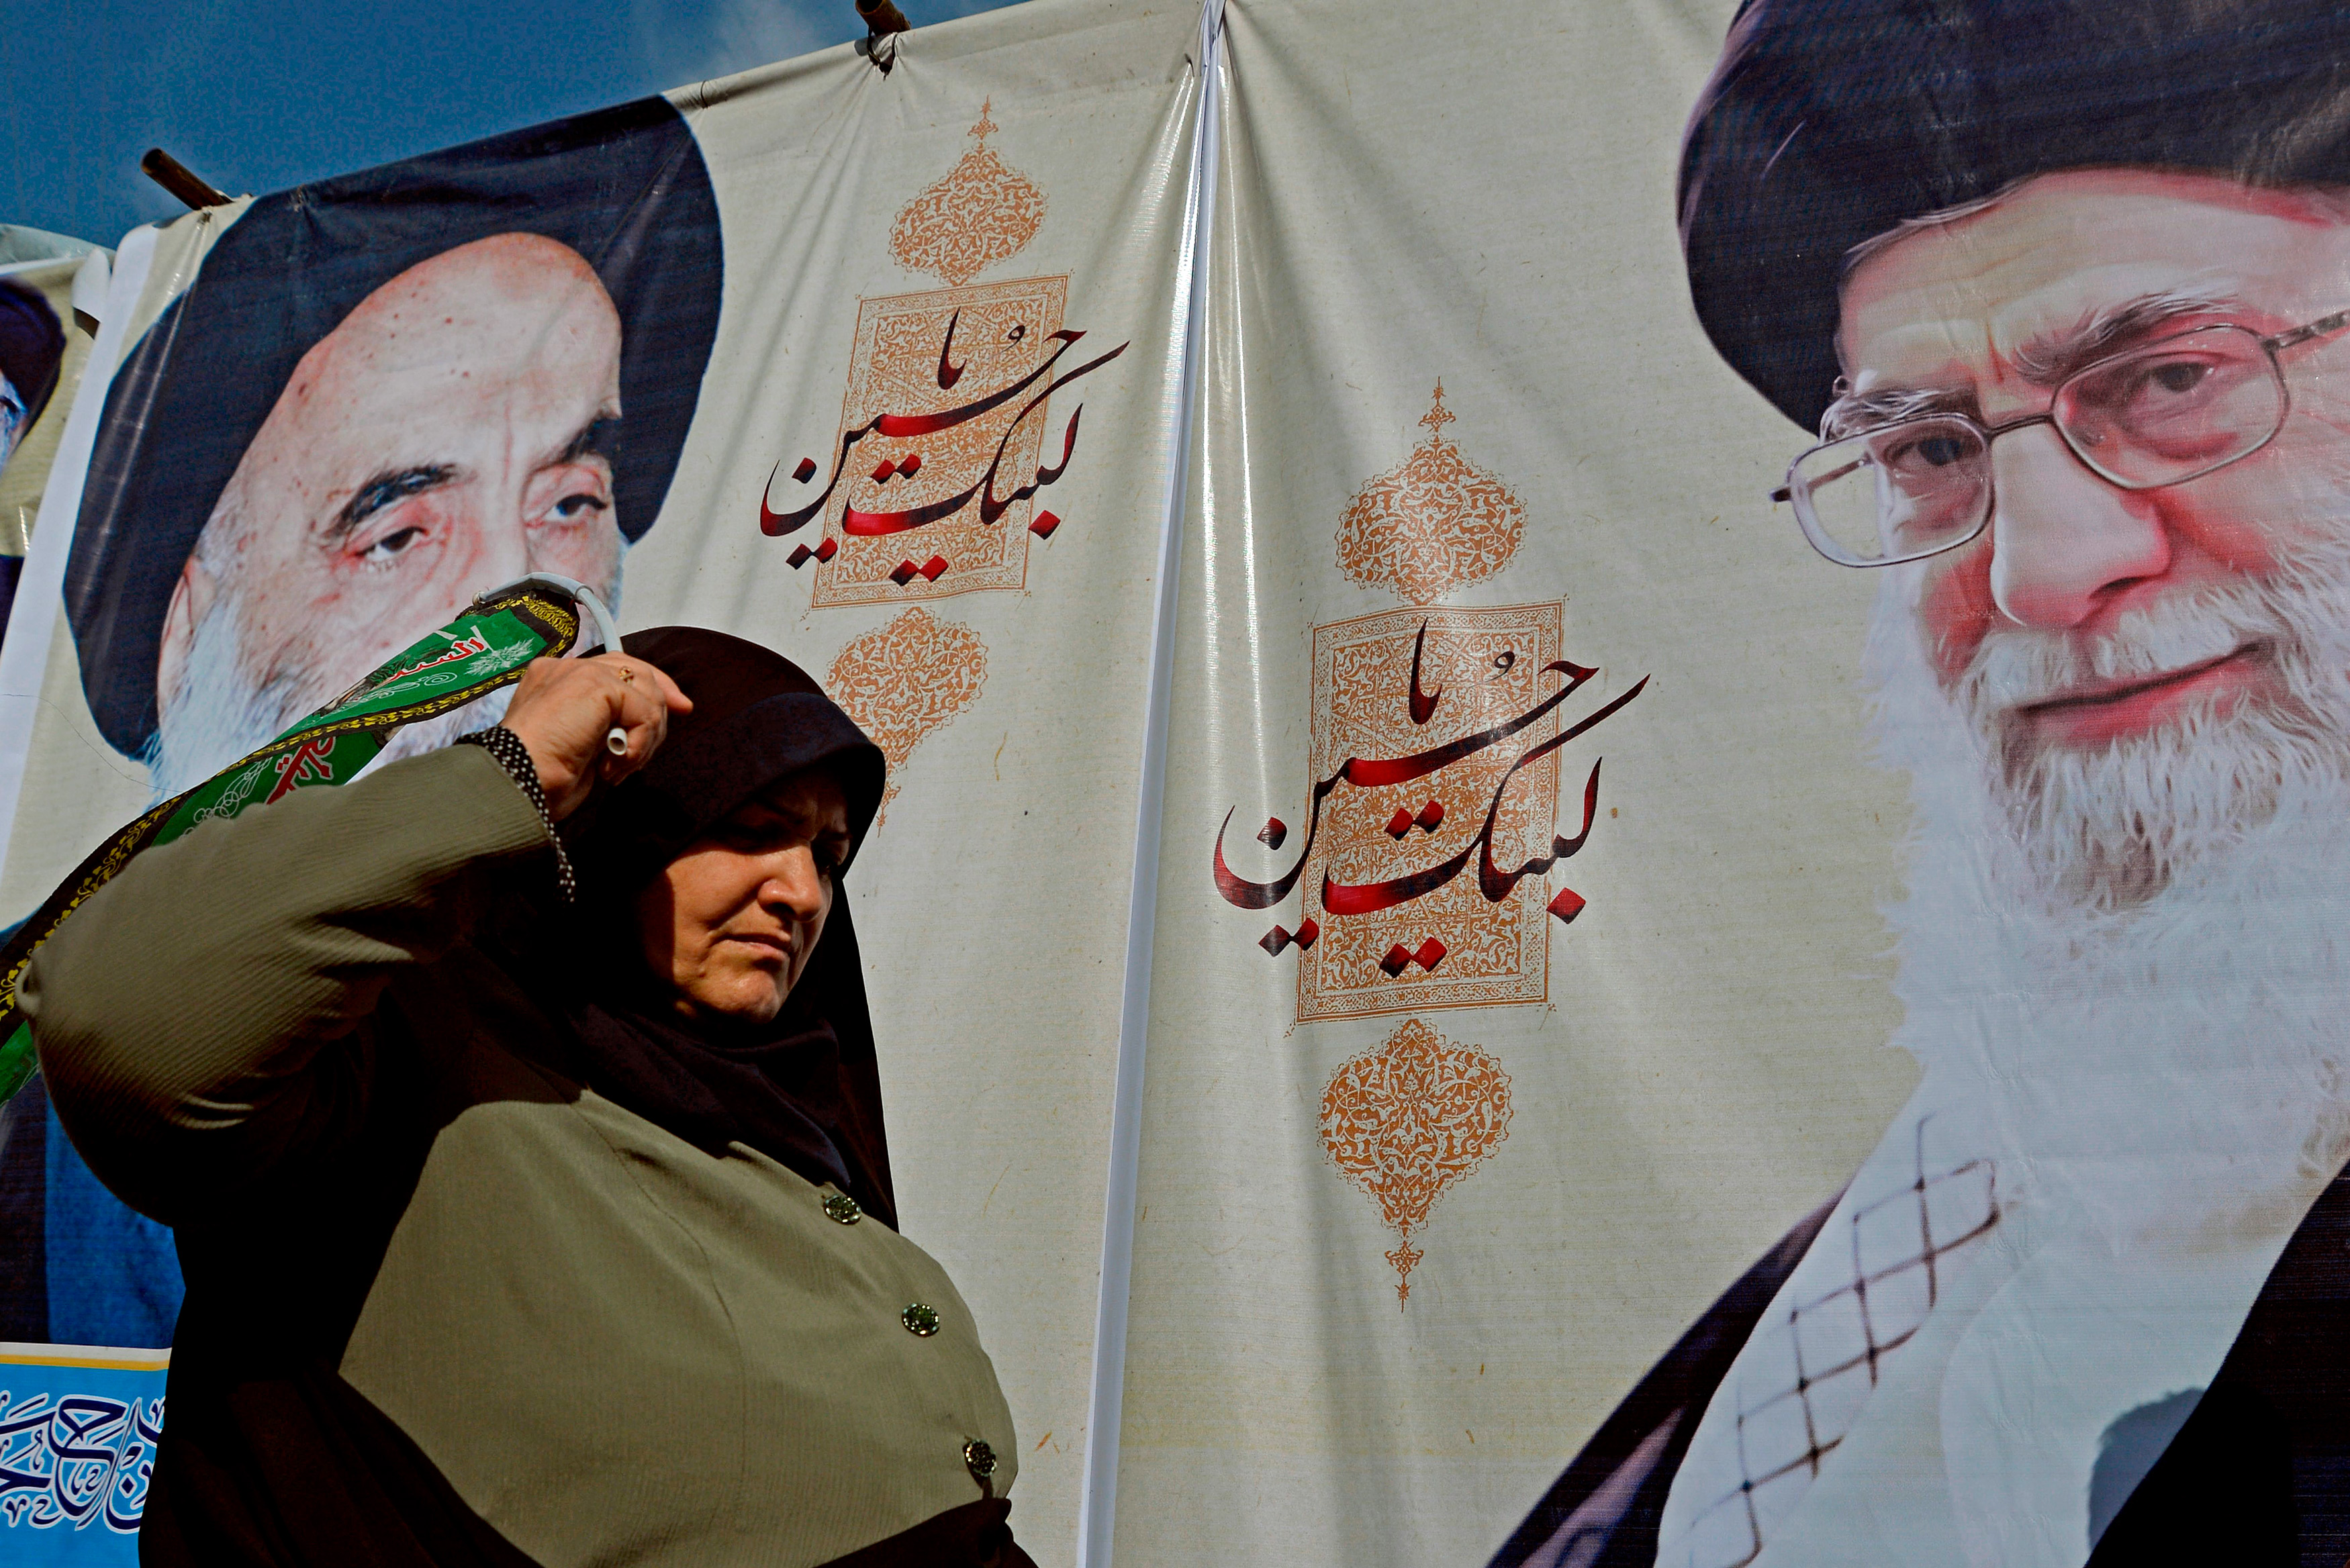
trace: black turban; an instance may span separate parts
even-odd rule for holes
[[[2070,168],[2134,166],[2215,173],[2254,186],[2350,185],[2350,5],[2318,0],[1746,0],[1732,23],[1721,59],[1693,111],[1683,148],[1679,198],[1684,254],[1697,314],[1717,349],[1747,380],[1796,423],[1814,430],[1833,397],[1841,268],[1850,249],[1907,220],[1992,195],[2019,180]]]
[[[16,389],[26,410],[26,427],[38,421],[57,384],[66,341],[57,316],[42,295],[17,283],[0,281],[0,371]]]
[[[140,754],[158,727],[155,679],[163,620],[174,586],[219,497],[304,355],[375,290],[411,266],[446,251],[503,233],[537,234],[570,246],[594,268],[621,320],[620,429],[610,453],[619,524],[631,542],[656,519],[691,421],[718,319],[722,262],[719,214],[708,171],[689,128],[667,100],[653,98],[257,200],[205,254],[197,280],[149,329],[114,378],[87,478],[64,589],[87,698],[101,733],[125,754]]]

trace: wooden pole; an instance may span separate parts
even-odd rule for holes
[[[140,170],[164,189],[192,210],[229,204],[231,198],[213,187],[160,148],[151,148],[140,160]]]

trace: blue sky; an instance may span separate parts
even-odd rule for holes
[[[224,191],[262,193],[799,54],[862,35],[851,0],[53,0],[47,6],[13,8],[0,42],[9,88],[0,101],[0,221],[62,232],[111,247],[128,228],[184,210],[137,171],[146,148],[160,145]],[[898,0],[916,26],[992,7],[1003,0]]]

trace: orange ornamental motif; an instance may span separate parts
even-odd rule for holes
[[[1511,1112],[1510,1080],[1496,1059],[1477,1045],[1449,1041],[1418,1018],[1406,1020],[1382,1044],[1344,1062],[1329,1080],[1322,1100],[1319,1128],[1326,1154],[1344,1175],[1368,1194],[1400,1245],[1385,1255],[1397,1271],[1399,1310],[1408,1303],[1409,1272],[1425,1254],[1411,1245],[1411,1234],[1424,1227],[1440,1193],[1475,1170],[1506,1137]]]
[[[920,742],[976,702],[986,675],[986,649],[968,627],[935,619],[923,608],[915,606],[884,626],[850,639],[835,659],[825,685],[828,693],[883,752],[889,771],[877,826],[899,789],[909,760]]]
[[[1337,563],[1349,577],[1367,587],[1387,587],[1411,604],[1429,605],[1462,587],[1492,576],[1508,564],[1523,540],[1524,507],[1504,483],[1466,461],[1458,445],[1441,433],[1457,418],[1444,407],[1441,381],[1437,383],[1430,412],[1419,421],[1430,432],[1401,465],[1371,480],[1356,495],[1341,519],[1336,539]]]
[[[1490,848],[1495,863],[1513,868],[1548,847],[1559,803],[1559,758],[1555,752],[1510,774],[1519,756],[1559,732],[1556,709],[1500,745],[1488,746],[1422,777],[1371,788],[1339,787],[1330,797],[1305,877],[1306,917],[1321,925],[1320,939],[1298,956],[1297,1022],[1411,1011],[1544,1002],[1547,998],[1549,888],[1541,877],[1527,877],[1498,902],[1486,898],[1474,864],[1430,893],[1369,913],[1333,915],[1324,905],[1323,880],[1351,886],[1378,883],[1445,861],[1476,841],[1499,794]],[[1326,779],[1355,758],[1389,758],[1422,753],[1486,732],[1535,708],[1564,683],[1543,668],[1561,656],[1564,607],[1556,604],[1392,612],[1315,628],[1312,776]],[[1436,693],[1434,712],[1415,724],[1411,701],[1415,647],[1419,650],[1419,691]]]
[[[1295,929],[1276,922],[1257,941],[1270,956],[1297,952],[1297,1023],[1430,1009],[1539,1003],[1548,1001],[1549,918],[1571,924],[1586,906],[1582,895],[1543,879],[1586,846],[1596,823],[1600,763],[1583,768],[1578,829],[1560,831],[1562,750],[1640,696],[1646,678],[1613,696],[1583,693],[1603,672],[1562,658],[1564,604],[1404,609],[1315,628],[1309,703],[1313,734],[1304,846],[1291,852],[1285,870],[1232,839],[1237,806],[1218,831],[1211,869],[1220,896],[1242,910],[1269,910],[1301,897]],[[1339,563],[1359,580],[1425,604],[1507,566],[1523,536],[1524,508],[1500,481],[1467,463],[1442,429],[1453,421],[1438,383],[1425,441],[1401,467],[1367,483],[1347,509],[1337,533]],[[1280,856],[1291,829],[1270,816],[1253,836]]]
[[[890,254],[908,270],[935,274],[951,286],[961,286],[989,265],[1015,254],[1034,238],[1045,220],[1047,203],[1045,192],[1024,174],[1005,165],[984,140],[998,129],[988,117],[993,100],[987,100],[969,134],[977,143],[947,175],[925,189],[898,214],[889,240]]]

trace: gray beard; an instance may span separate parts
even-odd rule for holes
[[[180,684],[160,717],[158,732],[147,756],[157,802],[193,787],[276,737],[316,705],[303,703],[307,683],[285,676],[259,683],[245,670],[241,655],[242,604],[226,593],[218,596],[196,628]]]
[[[382,658],[348,673],[282,665],[259,680],[244,665],[242,601],[232,594],[219,595],[195,629],[182,679],[160,720],[157,736],[146,754],[156,803],[192,788],[272,741],[345,690]],[[446,713],[400,728],[367,770],[442,748],[462,735],[493,726],[503,719],[514,693],[509,685]],[[602,591],[606,604],[618,614],[618,580]]]
[[[1667,1510],[1668,1557],[1682,1562],[1703,1521],[1753,1511],[1768,1540],[1804,1504],[1804,1480],[1742,1498],[1748,1403],[1797,1385],[1806,1353],[1833,1366],[1836,1333],[1876,1345],[1877,1322],[1902,1323],[1899,1287],[1869,1291],[1861,1320],[1786,1312],[1863,1278],[1862,1248],[1898,1258],[1913,1178],[1981,1162],[1999,1227],[1976,1245],[1946,1253],[1924,1312],[1941,1323],[1884,1363],[1908,1394],[1859,1427],[1861,1402],[1887,1398],[1873,1359],[1866,1386],[1801,1410],[1808,1440],[1841,1442],[1831,1466],[1908,1464],[1908,1441],[1939,1441],[1940,1459],[1909,1496],[1923,1501],[1946,1478],[1957,1532],[1942,1554],[1978,1563],[2051,1560],[2031,1530],[2053,1516],[2036,1480],[2068,1475],[2072,1446],[2156,1392],[2202,1386],[2237,1330],[2215,1307],[2247,1304],[2276,1254],[2350,1149],[2350,550],[2129,618],[2095,643],[2002,631],[1945,691],[1918,631],[1916,569],[1888,568],[1869,632],[1870,732],[1882,761],[1910,774],[1914,808],[1905,896],[1889,909],[1905,1019],[1893,1042],[1918,1058],[1924,1079],[1845,1197],[1845,1220],[1822,1233],[1708,1410]],[[2152,674],[2230,652],[2252,640],[2275,658],[2284,692],[2220,712],[2214,704],[2104,750],[2025,753],[2004,715],[2090,678]],[[1898,1511],[1814,1522],[1817,1541],[1864,1540]],[[2095,1341],[2120,1321],[2134,1324],[2127,1354],[2107,1356]],[[1917,1204],[1920,1239],[1950,1235]],[[1912,1538],[1932,1538],[1939,1514],[1912,1520]]]
[[[2050,896],[2101,911],[2137,907],[2264,828],[2288,799],[2340,798],[2350,783],[2350,551],[2309,552],[2265,577],[2229,584],[2123,618],[2111,635],[2093,641],[2018,631],[1988,638],[1950,696],[1977,742],[1976,773],[1984,778],[2033,876]],[[2148,676],[2228,655],[2250,644],[2265,649],[2282,680],[2282,695],[2241,701],[2226,711],[2208,699],[2157,730],[2097,749],[2024,748],[2008,714],[2089,681]]]
[[[1991,640],[1947,691],[1929,666],[1911,604],[1917,576],[1895,567],[1873,617],[1867,666],[1879,758],[1910,774],[1915,812],[1906,896],[1889,909],[1907,1019],[1897,1037],[1929,1070],[1921,1097],[1977,1115],[2004,1169],[2118,1237],[2189,1222],[2262,1227],[2297,1208],[2350,1150],[2350,1027],[2341,1003],[2350,993],[2350,550],[2334,550],[2122,624],[2109,640],[2085,647],[2013,633]],[[2245,701],[2225,714],[2208,706],[2107,748],[2017,754],[2002,711],[2085,674],[2147,672],[2236,648],[2249,638],[2263,642],[2282,676],[2282,696]]]

